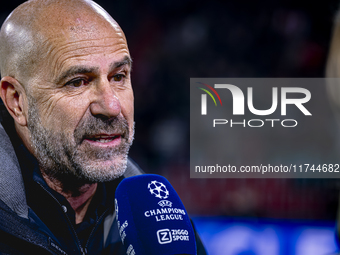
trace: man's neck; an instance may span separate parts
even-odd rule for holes
[[[75,191],[65,190],[64,188],[59,181],[55,180],[56,179],[51,180],[46,174],[42,173],[43,177],[47,184],[50,188],[56,191],[65,197],[75,212],[75,223],[77,224],[82,222],[86,214],[87,210],[96,191],[97,187],[97,183],[89,184],[85,184],[81,186]]]

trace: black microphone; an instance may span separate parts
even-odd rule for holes
[[[151,174],[145,174],[127,178],[122,181],[118,186],[115,193],[115,198],[116,214],[119,232],[126,251],[127,255],[173,255],[186,254],[197,255],[196,247],[195,234],[186,210],[177,193],[168,181],[162,176]]]

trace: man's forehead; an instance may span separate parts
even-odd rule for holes
[[[84,5],[82,4],[72,12],[73,8],[69,9],[68,6],[62,5],[59,6],[58,2],[53,4],[41,18],[44,20],[37,20],[37,24],[45,24],[39,27],[39,33],[43,34],[46,44],[43,49],[49,54],[48,58],[52,58],[52,65],[56,64],[56,70],[60,69],[65,60],[78,56],[80,59],[87,54],[105,53],[109,53],[120,48],[124,49],[128,53],[127,43],[124,33],[116,22],[100,7],[93,3],[88,5],[86,0]],[[58,11],[53,10],[55,5],[60,7]],[[49,18],[45,20],[46,14]],[[80,1],[73,1],[76,3]]]
[[[86,4],[76,5],[74,8],[56,3],[46,10],[35,21],[36,30],[48,38],[62,37],[62,36],[77,40],[85,37],[90,39],[104,33],[111,33],[112,35],[116,34],[125,38],[124,34],[118,24],[105,11],[95,4],[89,6]],[[53,8],[54,5],[60,8]]]
[[[8,18],[12,24],[19,24],[23,27],[25,27],[30,30],[35,30],[41,33],[49,33],[54,34],[57,32],[70,30],[75,33],[80,32],[81,33],[95,31],[96,28],[101,27],[105,27],[117,30],[115,31],[121,30],[117,23],[104,9],[94,2],[90,0],[32,0],[26,2],[15,9]]]
[[[2,50],[2,67],[4,75],[11,75],[16,76],[18,72],[28,74],[35,71],[34,69],[42,63],[45,65],[47,55],[57,50],[62,49],[65,45],[80,42],[84,40],[95,42],[99,38],[105,38],[113,37],[123,42],[120,43],[127,45],[124,33],[116,22],[107,12],[94,2],[89,0],[32,0],[26,2],[14,10],[5,22],[1,32]],[[15,41],[15,45],[10,42]],[[13,57],[18,56],[18,58]],[[10,67],[14,68],[8,69]]]

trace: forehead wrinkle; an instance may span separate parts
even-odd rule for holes
[[[73,41],[71,40],[72,36],[70,35],[64,36],[64,41],[69,40],[62,45],[58,47],[62,48],[72,46],[73,44],[77,44],[85,42],[91,43],[93,44],[97,42],[98,41],[103,41],[103,43],[102,45],[98,44],[98,46],[104,46],[107,44],[106,41],[112,42],[114,40],[118,40],[123,41],[126,45],[126,41],[125,38],[117,33],[114,33],[119,36],[105,36],[105,38],[102,37],[98,39],[99,38],[94,38],[88,37],[84,39],[73,39]],[[62,40],[60,35],[56,35],[58,36],[50,37],[48,39],[52,44],[56,45],[61,43],[60,41]],[[98,32],[97,37],[101,34],[99,33]],[[89,34],[84,33],[87,35]]]
[[[93,49],[101,49],[106,50],[104,49],[114,46],[112,45],[107,45],[103,46],[87,46],[75,48],[61,54],[54,53],[54,58],[51,58],[51,62],[52,70],[54,70],[54,76],[57,77],[61,71],[61,70],[65,69],[64,66],[67,65],[67,62],[73,59],[77,59],[77,61],[87,60],[86,59],[87,54],[83,52],[81,53],[77,53],[77,51],[85,49],[92,49],[92,54],[98,54],[102,53],[102,50],[93,53]],[[123,50],[127,52],[127,54],[129,54],[128,50],[125,44],[121,43],[123,44],[115,45],[116,49],[117,48],[119,47],[119,51]],[[61,49],[57,51],[60,53],[62,51]],[[109,54],[115,52],[106,52]]]
[[[88,48],[89,49],[104,48],[122,46],[122,48],[127,48],[126,41],[122,38],[117,39],[121,42],[114,42],[114,40],[118,38],[115,37],[105,37],[107,38],[93,39],[86,39],[66,42],[60,46],[61,42],[58,42],[58,38],[52,39],[50,41],[52,47],[51,48],[49,53],[52,60],[54,59],[58,59],[59,57],[60,56],[56,57],[58,55],[62,56],[63,55],[69,55],[73,53],[71,52],[81,51]],[[104,41],[101,43],[96,43],[96,42]],[[84,53],[80,53],[82,54],[77,54],[80,55],[84,55]],[[109,41],[109,44],[105,42],[105,41]]]
[[[91,49],[91,53],[93,52],[92,50],[97,48],[102,49],[111,47],[116,45],[118,44],[114,43],[110,45],[87,45],[74,47],[68,50],[67,49],[70,48],[69,46],[65,45],[64,47],[57,49],[53,50],[55,51],[54,55],[56,55],[66,49],[66,51],[65,52],[65,53],[59,55],[69,54],[69,55],[73,53],[71,52],[81,51],[87,49]],[[120,43],[119,45],[123,46],[123,48],[125,47],[125,43]],[[79,55],[85,55],[84,53],[80,53]]]

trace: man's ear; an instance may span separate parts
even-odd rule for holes
[[[1,79],[0,84],[0,95],[2,100],[8,111],[13,118],[18,124],[22,126],[26,126],[27,124],[27,120],[26,115],[24,111],[24,100],[25,92],[21,84],[15,79],[11,77],[7,76],[6,76]]]

